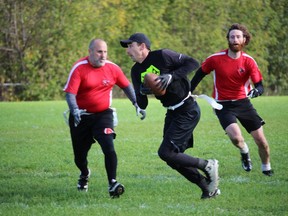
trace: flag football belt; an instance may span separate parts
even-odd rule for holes
[[[68,118],[70,111],[69,109],[65,111],[64,110],[63,115],[64,119],[66,124],[69,125],[69,116]],[[91,115],[95,113],[89,113],[85,112],[85,113],[80,114],[83,115]]]
[[[118,119],[116,109],[117,108],[109,107],[113,112],[113,121],[114,127],[118,125]],[[69,118],[68,116],[70,112],[69,108],[68,110],[64,111],[63,114],[64,119],[67,125],[69,125]],[[90,113],[86,112],[81,114],[82,115],[92,115],[96,113]]]
[[[169,110],[174,110],[178,108],[184,104],[186,100],[192,96],[191,92],[189,92],[187,96],[179,103],[172,106],[166,107],[165,108]]]

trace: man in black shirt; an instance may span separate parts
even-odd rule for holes
[[[161,88],[166,90],[165,94],[161,96],[155,96],[167,110],[165,121],[163,139],[158,151],[159,157],[168,164],[171,168],[176,170],[188,180],[202,189],[202,199],[210,198],[220,194],[218,187],[218,161],[214,159],[207,160],[190,156],[183,152],[188,148],[193,146],[193,131],[200,119],[200,110],[198,105],[191,96],[190,87],[190,82],[186,76],[200,65],[196,60],[186,55],[167,49],[163,49],[152,51],[150,50],[151,42],[144,33],[135,33],[129,37],[129,39],[120,41],[121,46],[126,48],[127,53],[135,63],[131,70],[131,76],[134,87],[138,105],[144,112],[148,104],[147,94],[151,94],[151,90],[143,85],[144,77],[147,73],[154,73],[159,75],[157,79]],[[203,171],[206,176],[201,174],[198,169]]]

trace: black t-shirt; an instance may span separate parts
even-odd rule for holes
[[[169,85],[166,90],[166,94],[162,96],[156,96],[157,99],[161,101],[162,105],[165,107],[172,106],[176,104],[181,102],[188,94],[190,90],[190,82],[187,77],[187,74],[199,67],[199,63],[193,58],[183,54],[178,53],[174,51],[167,49],[162,49],[160,50],[151,51],[146,58],[142,63],[135,63],[131,70],[131,76],[135,91],[138,104],[140,108],[144,109],[147,107],[148,103],[147,95],[142,95],[140,92],[140,88],[143,83],[144,76],[148,73],[154,73],[158,75],[168,74],[172,74],[172,81]]]

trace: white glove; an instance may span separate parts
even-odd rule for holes
[[[139,104],[135,104],[136,110],[136,114],[137,116],[141,115],[140,119],[142,120],[145,119],[146,115],[146,111],[142,109],[137,105]]]
[[[85,113],[86,113],[86,109],[81,109],[75,108],[77,109],[74,109],[72,114],[74,117],[74,125],[76,128],[79,124],[81,120],[81,115]]]

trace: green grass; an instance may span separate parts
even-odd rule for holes
[[[89,155],[89,163],[92,173],[88,193],[80,193],[75,189],[79,172],[74,164],[72,150],[68,128],[64,122],[62,114],[67,107],[65,101],[35,102],[0,102],[0,215],[92,215],[126,215],[130,216],[145,215],[153,216],[158,215],[281,215],[288,215],[288,179],[287,175],[288,135],[288,96],[281,97],[261,97],[253,100],[253,104],[261,116],[267,122],[264,128],[266,136],[270,144],[272,165],[276,175],[268,178],[261,173],[261,165],[256,146],[250,136],[243,130],[243,134],[250,148],[254,168],[249,174],[243,171],[240,164],[239,152],[230,142],[224,133],[211,109],[205,101],[198,99],[202,112],[201,120],[194,133],[195,139],[194,148],[187,151],[188,154],[203,158],[218,158],[220,165],[219,170],[221,179],[220,184],[221,196],[211,200],[200,200],[201,190],[182,177],[158,158],[157,152],[161,139],[165,110],[158,101],[152,99],[147,110],[147,118],[143,121],[137,118],[134,109],[127,99],[115,99],[113,105],[118,111],[119,124],[116,129],[117,135],[115,145],[118,155],[118,180],[125,185],[126,191],[120,199],[110,199],[108,195],[106,175],[104,168],[103,155],[98,144],[93,146]]]

